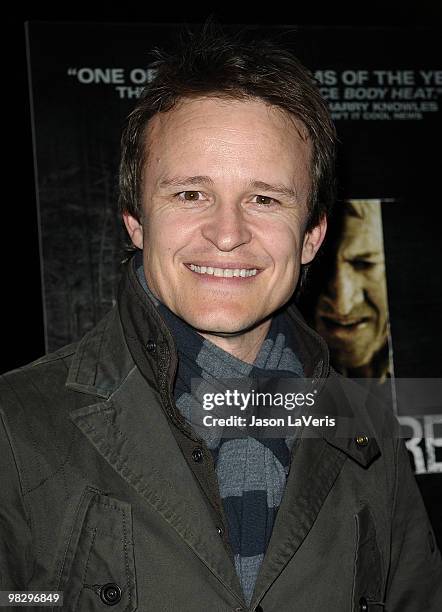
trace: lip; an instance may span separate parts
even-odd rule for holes
[[[332,317],[324,315],[320,315],[320,319],[321,319],[325,328],[331,333],[350,333],[364,328],[371,322],[372,318],[368,316],[364,316],[355,318],[336,317]]]
[[[184,263],[185,266],[197,281],[204,283],[214,283],[226,285],[242,286],[255,280],[263,270],[262,268],[252,267],[248,264],[232,262],[222,264],[219,262],[195,262]],[[190,269],[190,263],[191,263],[197,266],[203,266],[215,268],[232,269],[248,269],[246,270],[256,269],[257,271],[255,275],[246,277],[223,277],[206,274],[201,274]]]
[[[192,261],[183,263],[190,271],[190,265],[192,264],[201,267],[205,266],[206,267],[218,268],[227,269],[248,269],[246,270],[256,269],[258,275],[263,269],[257,266],[253,265],[249,263],[241,262],[222,262],[218,261],[218,262],[208,260],[202,261]]]

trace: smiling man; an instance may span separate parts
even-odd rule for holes
[[[134,250],[123,271],[116,307],[80,341],[2,378],[0,576],[2,590],[56,590],[63,594],[65,610],[177,611],[300,612],[326,610],[437,610],[440,602],[441,560],[393,415],[355,389],[350,403],[329,363],[329,350],[319,335],[308,327],[291,301],[300,277],[322,244],[334,195],[333,169],[335,132],[326,107],[309,73],[292,54],[266,41],[246,42],[207,30],[171,54],[156,52],[155,75],[130,115],[122,139],[120,210]],[[311,378],[326,413],[351,425],[339,435],[327,430],[312,438],[303,430],[298,436],[262,435],[225,436],[194,429],[194,406],[204,408],[193,384],[196,379],[223,390],[223,381],[298,379]]]
[[[136,248],[142,249],[146,281],[153,294],[172,311],[216,345],[239,358],[252,363],[270,327],[272,313],[285,304],[294,293],[301,265],[312,260],[325,235],[326,217],[322,216],[316,225],[306,231],[309,220],[309,198],[313,188],[311,176],[312,144],[307,131],[299,119],[264,101],[244,95],[239,99],[222,99],[211,93],[182,100],[171,111],[153,116],[149,128],[146,161],[142,177],[144,187],[140,212],[123,211],[126,226]]]

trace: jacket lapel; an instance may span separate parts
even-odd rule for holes
[[[321,397],[316,407],[318,413],[336,417],[337,426],[329,432],[322,431],[312,438],[312,432],[304,429],[294,445],[291,464],[284,494],[276,518],[271,538],[256,582],[252,603],[259,602],[275,580],[299,548],[313,526],[316,519],[345,462],[350,459],[365,468],[379,456],[380,452],[372,426],[361,410],[367,395],[356,383],[346,382],[345,386],[351,387],[350,399],[357,399],[357,404],[350,401],[338,378],[334,374],[322,390]],[[358,445],[356,441],[358,435],[367,436],[368,444]]]
[[[337,451],[320,438],[314,439],[301,439],[294,449],[294,453],[285,491],[276,518],[271,538],[256,583],[252,603],[261,599],[298,549],[311,529],[329,492],[339,474],[346,459],[346,455]]]
[[[154,509],[158,512],[212,572],[236,597],[242,601],[241,588],[233,565],[212,520],[203,496],[177,444],[161,407],[159,395],[146,381],[135,365],[124,381],[107,400],[71,411],[71,419],[100,454],[127,483]]]

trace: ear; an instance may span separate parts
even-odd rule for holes
[[[327,220],[325,216],[323,216],[317,225],[308,232],[305,232],[302,250],[301,260],[301,264],[308,264],[313,260],[323,241],[327,230]]]
[[[143,228],[140,222],[134,217],[127,212],[123,212],[123,220],[129,235],[133,244],[139,249],[143,249]]]

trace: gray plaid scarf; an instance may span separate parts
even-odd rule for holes
[[[283,494],[290,465],[290,454],[295,437],[258,439],[254,437],[226,438],[212,433],[208,427],[197,435],[204,438],[214,460],[220,493],[227,522],[229,540],[234,554],[236,569],[248,606],[251,600],[257,576],[269,542],[275,519]],[[261,347],[253,365],[240,360],[204,338],[157,299],[148,288],[144,275],[141,254],[136,257],[137,276],[142,286],[164,320],[175,340],[178,352],[178,368],[174,391],[176,406],[187,421],[191,423],[191,410],[197,400],[192,394],[191,379],[203,379],[214,384],[221,379],[272,377],[300,377],[304,374],[294,349],[296,344],[292,328],[284,312],[273,317],[269,332]]]

